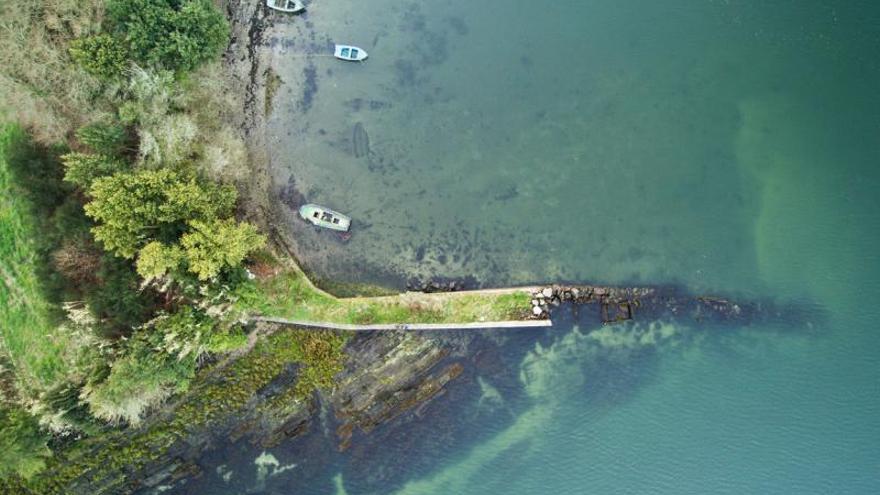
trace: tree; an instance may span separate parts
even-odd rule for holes
[[[178,245],[168,246],[158,241],[154,241],[149,243],[140,250],[138,254],[137,265],[137,271],[144,279],[149,280],[161,277],[169,273],[177,270],[184,258],[184,253]]]
[[[107,250],[126,258],[132,258],[140,248],[152,241],[174,244],[186,228],[186,222],[194,220],[211,221],[231,214],[237,195],[234,187],[200,181],[194,175],[169,169],[160,169],[118,173],[112,176],[99,178],[92,185],[89,191],[92,201],[85,206],[86,214],[98,223],[92,230],[96,239],[102,243]]]
[[[225,46],[229,33],[229,27],[223,14],[208,0],[111,0],[108,5],[108,14],[119,36],[124,38],[134,59],[143,64],[178,71],[188,71],[217,56]]]
[[[258,233],[256,227],[247,223],[236,223],[232,218],[208,222],[196,220],[190,222],[191,229],[182,236],[181,241],[184,251],[189,271],[197,275],[200,280],[207,280],[216,276],[225,268],[238,266],[249,253],[264,246],[266,241],[266,237]]]
[[[85,301],[100,323],[100,331],[106,335],[116,335],[125,334],[152,318],[159,300],[157,294],[149,288],[141,288],[141,282],[130,261],[106,253],[101,260],[101,265],[96,274],[97,282],[85,289]]]
[[[127,162],[100,154],[95,154],[77,153],[76,152],[66,154],[61,157],[65,171],[64,180],[73,184],[87,191],[93,182],[98,178],[110,175],[128,169]]]
[[[117,157],[125,151],[129,137],[124,127],[120,125],[111,123],[93,123],[80,128],[76,132],[76,136],[78,140],[90,148],[93,152],[112,157]]]
[[[119,78],[129,65],[129,54],[124,42],[117,38],[108,34],[99,34],[77,39],[72,41],[69,50],[72,57],[85,71],[97,77],[109,80]]]

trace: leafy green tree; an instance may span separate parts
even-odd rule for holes
[[[181,241],[184,250],[189,272],[197,275],[200,280],[207,280],[216,276],[224,269],[238,266],[249,253],[264,246],[266,241],[266,237],[258,233],[256,227],[247,223],[237,223],[232,218],[223,220],[205,221],[194,220],[190,222],[191,229],[182,236]]]
[[[128,146],[129,136],[124,127],[120,125],[112,123],[93,123],[80,128],[76,132],[77,139],[96,153],[112,157],[118,157],[125,151]]]
[[[43,469],[45,459],[51,454],[47,446],[48,436],[40,430],[37,420],[32,416],[24,411],[14,407],[5,406],[0,408],[0,476],[4,476],[14,473],[26,478]]]
[[[191,70],[204,62],[216,57],[225,46],[229,33],[229,27],[223,14],[208,0],[111,0],[108,5],[108,15],[118,34],[124,38],[134,59],[143,64],[175,70]]]
[[[118,172],[128,169],[127,163],[121,160],[100,154],[95,154],[77,153],[76,152],[66,154],[61,157],[65,170],[64,180],[73,184],[87,191],[93,182],[98,178],[111,175]]]
[[[72,41],[69,50],[72,57],[86,72],[103,79],[115,79],[121,76],[129,65],[129,55],[125,43],[121,40],[109,34],[99,34],[77,39]]]
[[[175,243],[186,228],[186,222],[196,220],[208,221],[231,215],[237,195],[233,187],[200,181],[193,175],[169,169],[160,169],[118,173],[112,176],[96,179],[89,191],[92,201],[85,206],[86,214],[98,223],[92,230],[96,239],[102,243],[107,250],[126,258],[132,258],[141,247],[154,240],[170,244]]]
[[[177,270],[184,258],[184,254],[180,247],[176,245],[168,246],[158,241],[154,241],[149,243],[140,250],[138,254],[137,265],[137,271],[144,279],[148,280],[161,277],[169,273]]]

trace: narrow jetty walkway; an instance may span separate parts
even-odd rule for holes
[[[251,318],[251,321],[274,323],[307,328],[361,332],[411,330],[468,330],[483,329],[528,328],[547,327],[552,326],[552,321],[548,319],[505,321],[472,322],[464,323],[404,323],[382,324],[368,324],[364,325],[298,320],[291,320],[280,318],[256,316]]]

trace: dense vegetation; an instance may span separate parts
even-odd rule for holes
[[[67,484],[83,474],[123,483],[122,467],[140,467],[187,434],[193,425],[212,426],[220,414],[242,409],[252,395],[293,360],[302,364],[296,385],[273,400],[299,404],[315,387],[328,387],[342,365],[342,335],[290,332],[258,341],[241,326],[242,315],[261,311],[288,317],[363,323],[375,322],[491,320],[515,316],[529,303],[525,293],[487,297],[358,299],[340,300],[319,291],[296,269],[282,268],[264,248],[267,239],[253,225],[235,219],[239,179],[248,174],[243,141],[231,124],[228,92],[222,90],[217,58],[228,41],[227,21],[210,0],[47,0],[40,2],[0,2],[0,493],[67,493]],[[148,420],[175,394],[177,407],[161,413],[174,418],[170,423]],[[261,275],[256,281],[246,265]]]
[[[0,14],[0,115],[7,123],[0,130],[0,345],[0,475],[31,477],[47,463],[56,440],[101,434],[116,425],[138,425],[148,412],[170,396],[188,389],[205,355],[229,352],[247,343],[244,332],[231,312],[235,287],[247,278],[242,264],[250,253],[263,247],[266,239],[252,225],[234,220],[237,193],[228,170],[244,166],[239,139],[215,146],[209,133],[225,131],[217,121],[225,103],[212,95],[212,64],[225,46],[229,30],[224,17],[209,0],[50,0],[46,2],[2,2]]]

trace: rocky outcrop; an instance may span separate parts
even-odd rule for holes
[[[329,398],[335,414],[341,423],[337,430],[340,450],[345,450],[350,444],[353,431],[357,428],[364,433],[369,433],[378,425],[388,421],[408,410],[421,405],[443,393],[443,387],[462,372],[462,364],[453,362],[438,370],[433,369],[451,352],[448,347],[413,333],[385,333],[356,339],[349,347],[349,362],[345,370],[338,377],[338,386]]]
[[[414,278],[407,281],[405,287],[407,291],[412,291],[428,293],[447,292],[453,292],[477,289],[480,285],[478,281],[475,277],[458,278],[444,278],[436,277],[429,280],[419,280]]]

